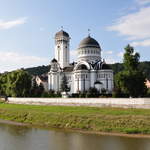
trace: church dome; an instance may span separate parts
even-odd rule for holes
[[[93,38],[89,36],[85,38],[80,42],[80,43],[77,50],[78,56],[78,61],[85,61],[92,62],[96,62],[101,60],[101,48],[98,42]]]
[[[100,46],[98,42],[93,38],[89,36],[85,38],[80,42],[79,47],[80,48],[91,47],[100,48]]]
[[[69,37],[69,34],[66,32],[62,30],[58,32],[55,34],[55,37],[63,37],[61,36]]]

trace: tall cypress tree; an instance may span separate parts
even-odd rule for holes
[[[123,71],[118,73],[115,77],[115,83],[117,88],[121,90],[121,92],[127,94],[132,97],[140,97],[145,95],[146,93],[146,87],[144,81],[145,83],[145,78],[144,74],[141,71],[140,72],[138,68],[140,56],[139,53],[135,53],[134,50],[134,48],[129,45],[128,44],[126,48],[125,46],[125,51],[123,59],[124,70]]]

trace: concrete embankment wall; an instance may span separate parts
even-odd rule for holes
[[[150,98],[8,98],[8,102],[10,103],[21,104],[26,104],[43,105],[58,105],[75,106],[88,106],[105,107],[115,107],[132,108],[141,108],[150,109]]]

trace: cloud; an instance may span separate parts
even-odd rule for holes
[[[117,31],[120,35],[127,36],[128,39],[130,40],[134,40],[141,39],[150,38],[150,18],[149,20],[150,12],[150,7],[146,7],[142,8],[139,8],[141,9],[137,12],[126,15],[121,17],[116,21],[115,21],[114,25],[108,27],[106,28],[110,31]]]
[[[109,54],[109,55],[114,53],[112,52],[114,51],[109,50],[111,51],[103,51],[104,54]]]
[[[124,52],[120,52],[116,55],[122,59],[123,58]]]
[[[44,31],[45,29],[46,28],[40,27],[40,31]]]
[[[71,60],[73,60],[73,61],[77,59],[77,50],[71,50],[70,53]]]
[[[19,25],[24,24],[26,23],[27,19],[25,16],[24,18],[20,18],[15,20],[7,21],[0,20],[0,28],[1,30],[6,29],[10,29]]]
[[[106,58],[105,61],[107,64],[113,64],[117,62],[114,58]]]
[[[136,2],[140,5],[145,5],[150,3],[150,0],[136,0]]]
[[[150,46],[150,39],[148,39],[146,40],[134,42],[131,43],[131,45],[136,47],[137,46],[141,46],[146,47]]]
[[[105,50],[101,52],[102,59],[102,61],[104,57],[105,62],[108,64],[113,64],[121,61],[122,57],[118,56],[118,53],[114,52],[116,51],[109,50]],[[119,57],[116,57],[117,56]]]
[[[32,67],[45,64],[48,64],[49,60],[48,58],[44,58],[36,56],[29,56],[22,54],[12,51],[7,52],[3,51],[0,51],[0,57],[1,55],[0,64],[0,72],[9,71],[22,68]]]

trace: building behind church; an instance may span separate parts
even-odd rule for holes
[[[95,87],[99,91],[105,90],[107,93],[111,93],[113,89],[114,85],[113,76],[113,72],[111,68],[109,67],[101,56],[101,52],[102,50],[99,43],[93,38],[89,35],[81,41],[76,51],[77,51],[77,58],[76,62],[74,62],[70,63],[70,37],[68,33],[62,30],[55,34],[55,57],[51,62],[51,68],[48,74],[48,89],[51,90],[57,91],[61,91],[61,87],[62,79],[64,75],[66,76],[68,83],[69,88],[70,86],[70,94],[75,93],[87,91],[91,87]]]

